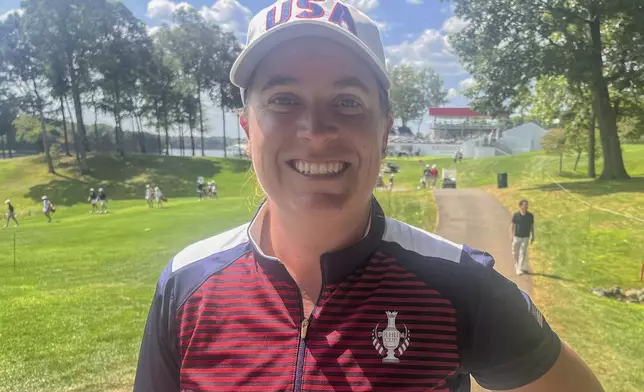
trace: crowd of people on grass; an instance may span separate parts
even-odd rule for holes
[[[91,206],[88,214],[108,214],[108,197],[104,188],[100,187],[96,189],[92,187],[89,190],[89,195],[87,201]],[[169,200],[163,193],[159,186],[152,184],[146,184],[145,189],[145,196],[146,204],[151,208],[162,208],[164,203]],[[199,195],[199,200],[203,200],[207,196],[209,199],[218,198],[218,188],[216,182],[213,180],[206,182],[199,176],[197,187],[197,191]],[[41,210],[46,218],[48,223],[52,223],[52,216],[56,211],[56,205],[49,199],[47,195],[43,195],[41,198],[42,205]],[[16,211],[16,208],[10,199],[6,199],[5,204],[7,209],[5,215],[6,219],[4,228],[8,227],[12,220],[15,224],[15,227],[20,227]]]
[[[198,177],[197,182],[197,192],[199,196],[199,201],[204,200],[206,195],[209,199],[218,198],[217,193],[217,186],[216,181],[212,180],[206,183],[203,177]]]

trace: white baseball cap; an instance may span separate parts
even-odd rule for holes
[[[272,5],[264,9],[254,16],[249,25],[246,46],[233,64],[230,75],[231,82],[240,88],[244,100],[244,89],[248,88],[255,70],[260,61],[281,43],[304,36],[312,36],[330,39],[347,47],[360,56],[370,67],[384,89],[388,92],[390,85],[386,65],[384,50],[378,27],[367,15],[352,6],[336,0],[309,2],[307,7],[301,8],[296,1],[288,0],[279,0]]]
[[[5,202],[5,204],[10,204],[11,200],[10,202],[10,199],[7,199]]]

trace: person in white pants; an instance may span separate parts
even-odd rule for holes
[[[513,215],[510,231],[512,243],[512,252],[514,257],[516,274],[521,275],[527,272],[528,252],[528,244],[535,241],[534,219],[534,215],[528,211],[528,200],[521,200],[519,204],[520,210]]]

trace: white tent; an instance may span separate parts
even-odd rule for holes
[[[511,150],[513,154],[541,150],[541,139],[548,131],[533,123],[526,123],[502,132],[501,144]]]

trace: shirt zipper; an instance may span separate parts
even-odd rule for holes
[[[300,305],[302,320],[300,327],[300,336],[297,356],[295,377],[294,392],[301,392],[302,390],[303,369],[306,351],[306,346],[307,342],[306,340],[308,329],[310,325],[310,319],[304,315],[304,310],[301,291],[298,286],[298,291],[300,295]],[[322,282],[319,296],[312,310],[310,317],[314,314],[318,306],[318,304],[324,290],[325,284],[325,279],[324,268],[322,268]]]

